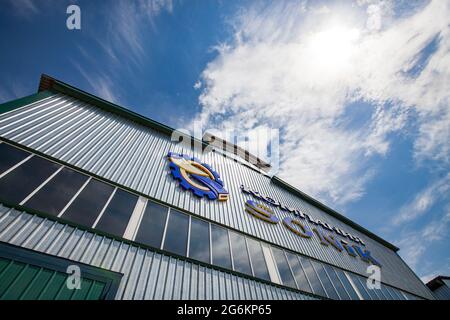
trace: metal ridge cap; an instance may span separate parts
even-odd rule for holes
[[[387,241],[383,239],[367,229],[346,217],[342,214],[324,204],[305,193],[276,176],[274,176],[270,179],[275,183],[278,184],[290,191],[296,194],[305,200],[317,207],[323,210],[329,214],[361,232],[392,250],[395,252],[399,251],[399,248]]]

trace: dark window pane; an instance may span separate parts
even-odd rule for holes
[[[316,271],[318,276],[322,283],[329,298],[337,300],[339,297],[336,292],[329,279],[324,269],[323,268],[322,264],[319,263],[315,261],[311,261]]]
[[[159,249],[161,246],[162,239],[166,222],[168,209],[167,207],[160,205],[154,202],[148,201],[142,220],[140,224],[138,232],[136,236],[135,241],[146,244]]]
[[[380,289],[372,289],[373,293],[374,291],[375,293],[381,301],[382,300],[387,300],[387,298],[384,294],[384,292]]]
[[[210,263],[210,248],[209,227],[209,223],[203,220],[191,217],[191,229],[190,236],[189,253],[189,257],[205,262]]]
[[[0,143],[0,174],[1,174],[5,171],[21,161],[31,154],[30,153],[14,147],[8,144],[4,143]]]
[[[384,295],[385,296],[387,300],[394,300],[393,296],[391,294],[388,290],[386,286],[382,284],[381,285],[381,290],[383,291]]]
[[[283,250],[280,249],[272,246],[272,250],[277,267],[282,281],[284,285],[296,288],[296,284],[293,276],[291,272],[285,256]]]
[[[263,279],[270,281],[270,276],[267,267],[262,249],[260,242],[250,238],[247,238],[247,242],[250,256],[253,269],[254,273],[254,276]]]
[[[356,287],[363,298],[365,300],[371,300],[371,298],[367,292],[367,291],[361,283],[356,275],[349,273],[349,275],[352,280],[352,281]]]
[[[245,239],[244,235],[234,232],[230,232],[230,238],[232,250],[234,269],[237,271],[251,275],[252,275]]]
[[[316,274],[310,261],[310,260],[300,256],[299,258],[304,270],[307,277],[315,294],[326,297],[327,296]]]
[[[63,168],[59,173],[48,182],[34,195],[25,203],[27,207],[50,214],[56,216],[72,198],[85,182],[88,178],[87,176],[68,168]]]
[[[212,248],[212,263],[216,265],[231,269],[231,261],[229,243],[228,238],[228,234],[227,230],[223,228],[213,224],[211,226]]]
[[[356,276],[357,280],[360,282],[361,286],[363,286],[365,290],[372,300],[379,300],[379,299],[375,292],[367,287],[366,280],[367,279],[359,276]]]
[[[33,157],[0,179],[0,199],[16,204],[20,203],[23,200],[52,174],[58,169],[59,165],[37,156],[33,156]]]
[[[403,291],[403,293],[406,297],[408,300],[418,300],[420,299],[415,296],[409,293]]]
[[[342,270],[335,268],[337,269],[334,269],[341,282],[344,286],[347,292],[350,296],[352,300],[360,300],[359,297],[351,284],[347,278]]]
[[[405,300],[405,298],[400,293],[398,290],[391,287],[387,287],[387,288],[391,294],[394,298],[394,299],[399,300]]]
[[[309,292],[312,292],[311,288],[308,282],[305,274],[296,255],[290,252],[286,252],[289,264],[294,274],[298,287],[298,289]]]
[[[337,276],[334,270],[331,266],[327,265],[324,265],[325,270],[327,273],[331,281],[338,293],[341,300],[350,300],[350,298],[341,282]]]
[[[166,234],[164,241],[164,249],[171,252],[181,255],[186,256],[189,220],[189,216],[186,215],[178,211],[172,209],[170,213]]]
[[[64,213],[62,216],[65,219],[81,224],[81,225],[91,227],[100,213],[114,189],[111,185],[106,184],[95,179],[92,179],[85,187]]]
[[[137,201],[138,196],[121,189],[117,189],[112,199],[108,205],[100,220],[96,226],[96,230],[97,229],[116,235],[122,236],[124,233]]]

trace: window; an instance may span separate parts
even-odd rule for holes
[[[324,264],[323,266],[328,276],[335,288],[339,295],[340,299],[345,300],[350,300],[350,298],[341,282],[337,276],[334,270],[331,266],[327,265]]]
[[[388,290],[386,285],[380,284],[381,285],[381,289],[385,297],[389,300],[394,300],[394,298]]]
[[[260,242],[250,238],[247,238],[247,242],[251,261],[253,269],[254,275],[256,277],[270,281],[270,276],[267,267],[262,249]]]
[[[297,287],[294,278],[292,274],[285,256],[283,250],[280,249],[272,246],[272,250],[275,262],[277,266],[279,274],[284,285],[289,286],[295,288]]]
[[[189,253],[189,257],[201,261],[205,262],[210,263],[210,246],[209,227],[209,223],[203,220],[191,217],[191,229],[190,234]]]
[[[30,153],[14,147],[8,144],[4,143],[0,143],[0,174],[1,174],[24,159],[30,155]]]
[[[188,231],[189,221],[189,216],[180,212],[176,210],[171,209],[169,217],[167,229],[166,234],[164,241],[164,250],[165,250],[181,255],[186,256]]]
[[[290,252],[286,251],[286,255],[290,266],[294,274],[297,283],[298,289],[309,292],[313,292],[312,291],[305,274],[296,255]]]
[[[152,201],[148,201],[147,205],[140,224],[138,232],[136,236],[135,241],[146,244],[159,249],[161,247],[162,239],[166,222],[167,217],[168,207],[160,205]]]
[[[307,259],[303,257],[299,256],[299,259],[307,277],[315,294],[326,297],[327,296],[316,274],[310,261]]]
[[[33,191],[45,181],[52,174],[61,166],[38,156],[34,156],[21,165],[10,172],[0,179],[0,198],[5,201],[15,204],[19,204],[22,201]]]
[[[138,198],[138,196],[121,189],[117,189],[113,197],[99,221],[95,228],[109,233],[121,236],[123,235],[128,224],[130,218],[132,214]]]
[[[316,271],[318,276],[321,281],[324,288],[329,298],[337,300],[339,297],[325,271],[321,263],[319,263],[313,260],[312,262],[313,266]]]
[[[386,300],[387,298],[384,294],[384,292],[380,289],[375,289],[377,288],[371,290],[378,296],[378,299],[382,300]]]
[[[68,168],[63,168],[59,173],[48,182],[35,194],[25,203],[25,206],[42,212],[57,216],[65,206],[82,186],[88,178],[87,176]]]
[[[371,300],[379,300],[379,299],[375,292],[367,287],[366,283],[366,279],[360,276],[355,276],[355,277],[360,284],[364,289],[368,295],[369,295]]]
[[[213,224],[211,224],[212,253],[212,263],[219,266],[231,269],[231,262],[229,242],[228,237],[228,233],[227,229]]]
[[[248,255],[246,243],[245,238],[242,234],[230,231],[230,239],[232,250],[234,270],[251,275],[252,275],[250,263]]]
[[[405,299],[401,293],[396,289],[390,287],[386,287],[387,289],[391,294],[394,298],[394,299],[401,300],[405,300]]]
[[[338,277],[345,288],[347,292],[350,296],[352,300],[360,300],[359,296],[358,295],[349,281],[342,270],[336,268],[334,269]]]
[[[352,280],[352,281],[357,288],[364,300],[371,300],[371,298],[364,287],[361,283],[356,275],[352,274],[349,273],[349,275]]]
[[[102,210],[114,189],[111,185],[98,181],[100,180],[92,179],[91,180],[71,204],[67,210],[63,213],[62,218],[72,221],[84,226],[91,227]]]

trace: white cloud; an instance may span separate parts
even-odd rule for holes
[[[389,1],[361,1],[358,6],[338,4],[318,8],[301,3],[275,3],[270,6],[242,11],[234,23],[235,35],[233,42],[218,45],[218,57],[210,62],[202,75],[203,90],[199,100],[202,107],[199,119],[210,126],[239,128],[243,131],[269,124],[274,128],[281,128],[281,176],[305,191],[326,200],[343,203],[354,200],[364,194],[365,185],[376,169],[369,165],[374,155],[385,155],[389,150],[391,133],[404,129],[408,119],[416,121],[419,129],[414,151],[417,159],[432,159],[448,162],[450,114],[449,102],[450,92],[449,29],[450,3],[443,1],[433,1],[413,14],[394,19]],[[353,123],[349,105],[356,101],[364,101],[369,121]],[[437,49],[413,76],[409,71],[416,67],[424,49],[438,34]]]
[[[431,221],[419,230],[410,231],[405,234],[396,242],[402,249],[400,254],[412,268],[417,268],[419,262],[424,254],[430,246],[437,242],[442,241],[448,236],[448,230],[450,222],[450,206],[447,206],[444,214],[440,217]]]
[[[117,96],[118,91],[114,86],[113,82],[111,81],[109,77],[101,73],[93,72],[94,71],[87,72],[84,67],[82,67],[79,63],[72,61],[72,63],[75,67],[90,85],[94,91],[94,94],[108,101],[115,103],[120,103],[118,95]]]
[[[450,173],[444,177],[434,182],[416,195],[413,201],[403,206],[400,210],[399,214],[393,217],[392,221],[394,225],[398,225],[405,222],[411,221],[427,213],[427,212],[435,203],[437,201],[444,197],[448,196],[448,193],[450,189]]]
[[[126,61],[132,61],[136,67],[141,65],[146,57],[145,45],[151,40],[149,37],[152,31],[156,31],[156,26],[153,20],[163,12],[173,13],[173,4],[172,0],[141,0],[132,2],[122,0],[113,2],[115,3],[108,8],[109,23],[107,29],[95,30],[93,36],[107,55],[114,62],[118,65],[122,65]]]

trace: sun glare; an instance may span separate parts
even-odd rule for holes
[[[351,58],[355,51],[356,47],[356,43],[360,35],[358,29],[339,26],[333,26],[312,34],[311,35],[307,44],[307,50],[310,56],[310,58],[318,67],[325,68],[330,68],[333,70],[338,70],[346,66],[351,62]]]

